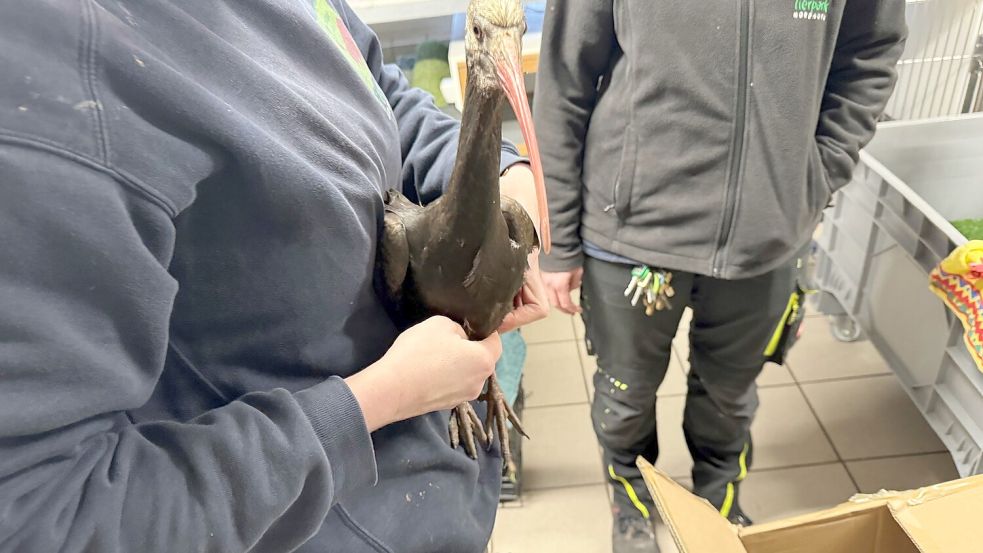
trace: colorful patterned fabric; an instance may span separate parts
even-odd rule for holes
[[[930,286],[932,290],[962,322],[965,329],[965,344],[978,367],[983,371],[983,241],[972,241],[958,248],[930,274]]]
[[[375,79],[366,63],[362,54],[341,17],[328,0],[313,0],[319,24],[347,59],[352,67],[366,85],[385,106],[389,106],[388,100]]]

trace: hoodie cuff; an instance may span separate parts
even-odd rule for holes
[[[582,249],[579,247],[569,251],[564,251],[557,249],[554,242],[554,250],[548,255],[540,253],[540,268],[542,272],[554,273],[570,271],[579,268],[583,266],[584,257]]]
[[[501,151],[500,174],[504,174],[509,167],[518,163],[529,163],[528,159],[520,155],[516,147],[508,141],[503,141]]]
[[[295,398],[308,418],[327,456],[333,474],[336,501],[345,498],[348,492],[376,483],[378,478],[374,448],[359,404],[345,381],[339,377],[332,377],[319,384],[294,394]]]

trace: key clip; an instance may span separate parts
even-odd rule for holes
[[[627,287],[624,292],[625,297],[631,297],[631,305],[636,307],[641,299],[647,315],[652,316],[657,311],[671,309],[671,304],[669,300],[675,293],[671,285],[672,273],[668,271],[655,269],[643,265],[633,268],[631,272],[631,278]]]

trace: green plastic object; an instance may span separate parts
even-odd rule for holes
[[[951,222],[954,227],[969,240],[983,240],[983,218],[978,219],[966,219],[953,221]]]
[[[417,60],[413,68],[411,85],[432,94],[437,107],[445,107],[447,104],[440,89],[440,82],[451,75],[448,60],[448,44],[441,42],[426,42],[419,45],[417,51]]]

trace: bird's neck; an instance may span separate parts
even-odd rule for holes
[[[502,124],[501,105],[505,94],[498,90],[490,91],[478,89],[475,79],[469,79],[467,84],[460,136],[457,155],[444,203],[454,211],[449,219],[456,236],[483,238],[490,218],[500,212],[500,188],[501,134]]]

